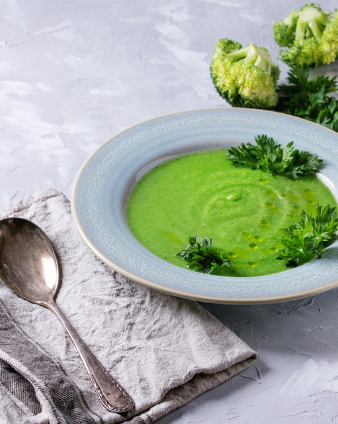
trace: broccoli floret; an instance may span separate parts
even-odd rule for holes
[[[273,37],[279,46],[284,47],[289,47],[289,49],[281,50],[280,55],[281,60],[290,66],[313,66],[315,67],[335,61],[338,56],[338,13],[333,13],[329,11],[323,12],[318,4],[308,3],[299,11],[293,10],[285,20],[274,24],[273,31]]]
[[[210,69],[213,82],[217,91],[227,102],[236,107],[243,107],[267,109],[274,107],[278,101],[278,96],[275,89],[280,73],[278,66],[274,65],[267,49],[251,44],[243,49],[241,43],[226,39],[222,39],[216,44],[216,49],[212,57]]]
[[[284,20],[280,22],[276,22],[273,27],[273,37],[279,46],[284,47],[289,47],[294,43],[294,38],[297,22],[300,12],[294,9]]]

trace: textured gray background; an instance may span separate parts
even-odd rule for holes
[[[42,0],[0,0],[0,173],[0,206],[43,188],[52,187],[62,191],[69,197],[75,176],[84,161],[92,151],[113,134],[141,121],[163,114],[198,108],[226,106],[213,87],[209,74],[209,65],[216,41],[227,36],[245,45],[253,42],[268,48],[274,60],[278,58],[278,49],[271,36],[273,22],[283,18],[294,8],[302,7],[306,1],[284,1],[242,0],[235,2],[224,0],[156,0],[76,0],[47,2]],[[338,423],[338,289],[313,298],[281,304],[257,306],[238,306],[204,305],[259,353],[259,360],[247,371],[160,420],[158,424],[227,423],[239,424],[250,423]],[[338,74],[338,64],[316,70],[316,73]],[[338,5],[332,0],[320,3],[323,8],[332,10]],[[281,80],[285,79],[287,67],[281,63]]]

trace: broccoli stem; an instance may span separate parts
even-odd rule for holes
[[[295,25],[300,14],[301,13],[297,10],[292,10],[288,16],[284,19],[284,23],[287,27],[287,31],[288,35],[291,35],[292,31],[293,33],[294,25]]]
[[[252,45],[250,45],[246,47],[235,51],[231,53],[226,54],[225,57],[234,59],[234,61],[238,61],[244,59],[247,55],[249,50]]]
[[[246,47],[225,55],[226,58],[230,58],[234,60],[234,61],[238,61],[242,60],[245,62],[251,63],[260,69],[266,72],[270,75],[271,73],[271,58],[267,50],[263,47],[258,47],[253,44],[251,44]]]
[[[317,22],[310,22],[309,24],[309,28],[310,28],[312,32],[314,37],[316,38],[320,38],[322,35],[322,28],[321,24],[320,27]]]
[[[296,30],[296,40],[302,45],[305,39],[311,38],[313,37],[318,39],[322,37],[323,31],[328,24],[332,22],[332,18],[328,14],[317,9],[313,7],[305,7],[301,12],[298,19]]]
[[[262,58],[262,56],[258,55],[258,56],[254,64],[255,64],[255,66],[265,71],[270,75],[271,73],[271,62],[267,61],[267,60]]]

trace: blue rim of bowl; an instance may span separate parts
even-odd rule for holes
[[[295,300],[317,295],[331,290],[338,287],[338,279],[326,284],[308,290],[287,294],[271,296],[250,298],[243,298],[210,296],[171,288],[149,280],[142,277],[125,269],[110,259],[98,249],[88,236],[81,223],[76,206],[76,194],[79,182],[84,171],[95,155],[107,144],[111,142],[117,137],[125,132],[144,124],[164,118],[184,114],[195,113],[193,112],[232,110],[255,111],[262,113],[285,116],[290,119],[297,120],[303,123],[304,121],[319,128],[337,136],[336,132],[325,127],[319,124],[307,121],[301,118],[272,111],[255,109],[224,107],[216,107],[214,108],[195,109],[165,114],[139,122],[115,134],[104,142],[93,151],[82,165],[77,174],[73,185],[71,199],[71,209],[73,218],[82,238],[95,255],[104,263],[117,272],[129,279],[155,290],[171,295],[201,302],[225,304],[251,305],[258,304],[268,304]],[[284,274],[291,270],[281,272]],[[253,279],[262,277],[250,277]],[[186,271],[190,273],[193,271]]]

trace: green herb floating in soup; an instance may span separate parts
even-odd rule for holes
[[[316,257],[321,257],[324,249],[333,243],[337,238],[338,222],[337,211],[336,207],[331,207],[329,204],[324,207],[317,205],[315,214],[308,214],[303,210],[299,220],[287,228],[283,230],[281,242],[283,246],[276,259],[285,260],[287,266],[298,266]]]
[[[284,175],[289,178],[296,179],[308,175],[313,175],[321,169],[322,165],[322,161],[317,156],[305,151],[301,151],[293,147],[293,142],[290,142],[284,149],[272,138],[265,135],[255,137],[257,147],[249,143],[246,146],[243,142],[238,148],[231,147],[227,154],[229,160],[239,167],[247,167],[253,169],[260,169],[266,172],[270,172],[273,174]]]
[[[188,237],[189,245],[176,255],[187,262],[187,267],[192,270],[209,274],[212,272],[218,272],[225,266],[229,267],[231,263],[231,260],[225,258],[225,253],[221,250],[214,247],[216,243],[212,243],[212,238],[204,238],[199,241],[198,238],[198,234],[194,237],[192,236]]]
[[[217,270],[217,274],[227,276],[247,277],[271,274],[287,270],[286,262],[276,258],[283,247],[281,240],[283,230],[298,220],[303,209],[308,214],[315,214],[317,204],[337,206],[333,193],[315,176],[302,174],[302,178],[294,179],[285,176],[267,173],[260,169],[254,170],[243,167],[237,167],[227,158],[225,149],[192,153],[180,156],[159,165],[144,175],[131,192],[127,206],[127,217],[132,231],[144,246],[159,257],[180,267],[186,268],[187,263],[176,254],[187,247],[187,236],[196,234],[212,237],[217,241],[216,250],[223,251],[222,258],[231,260],[231,264]]]

